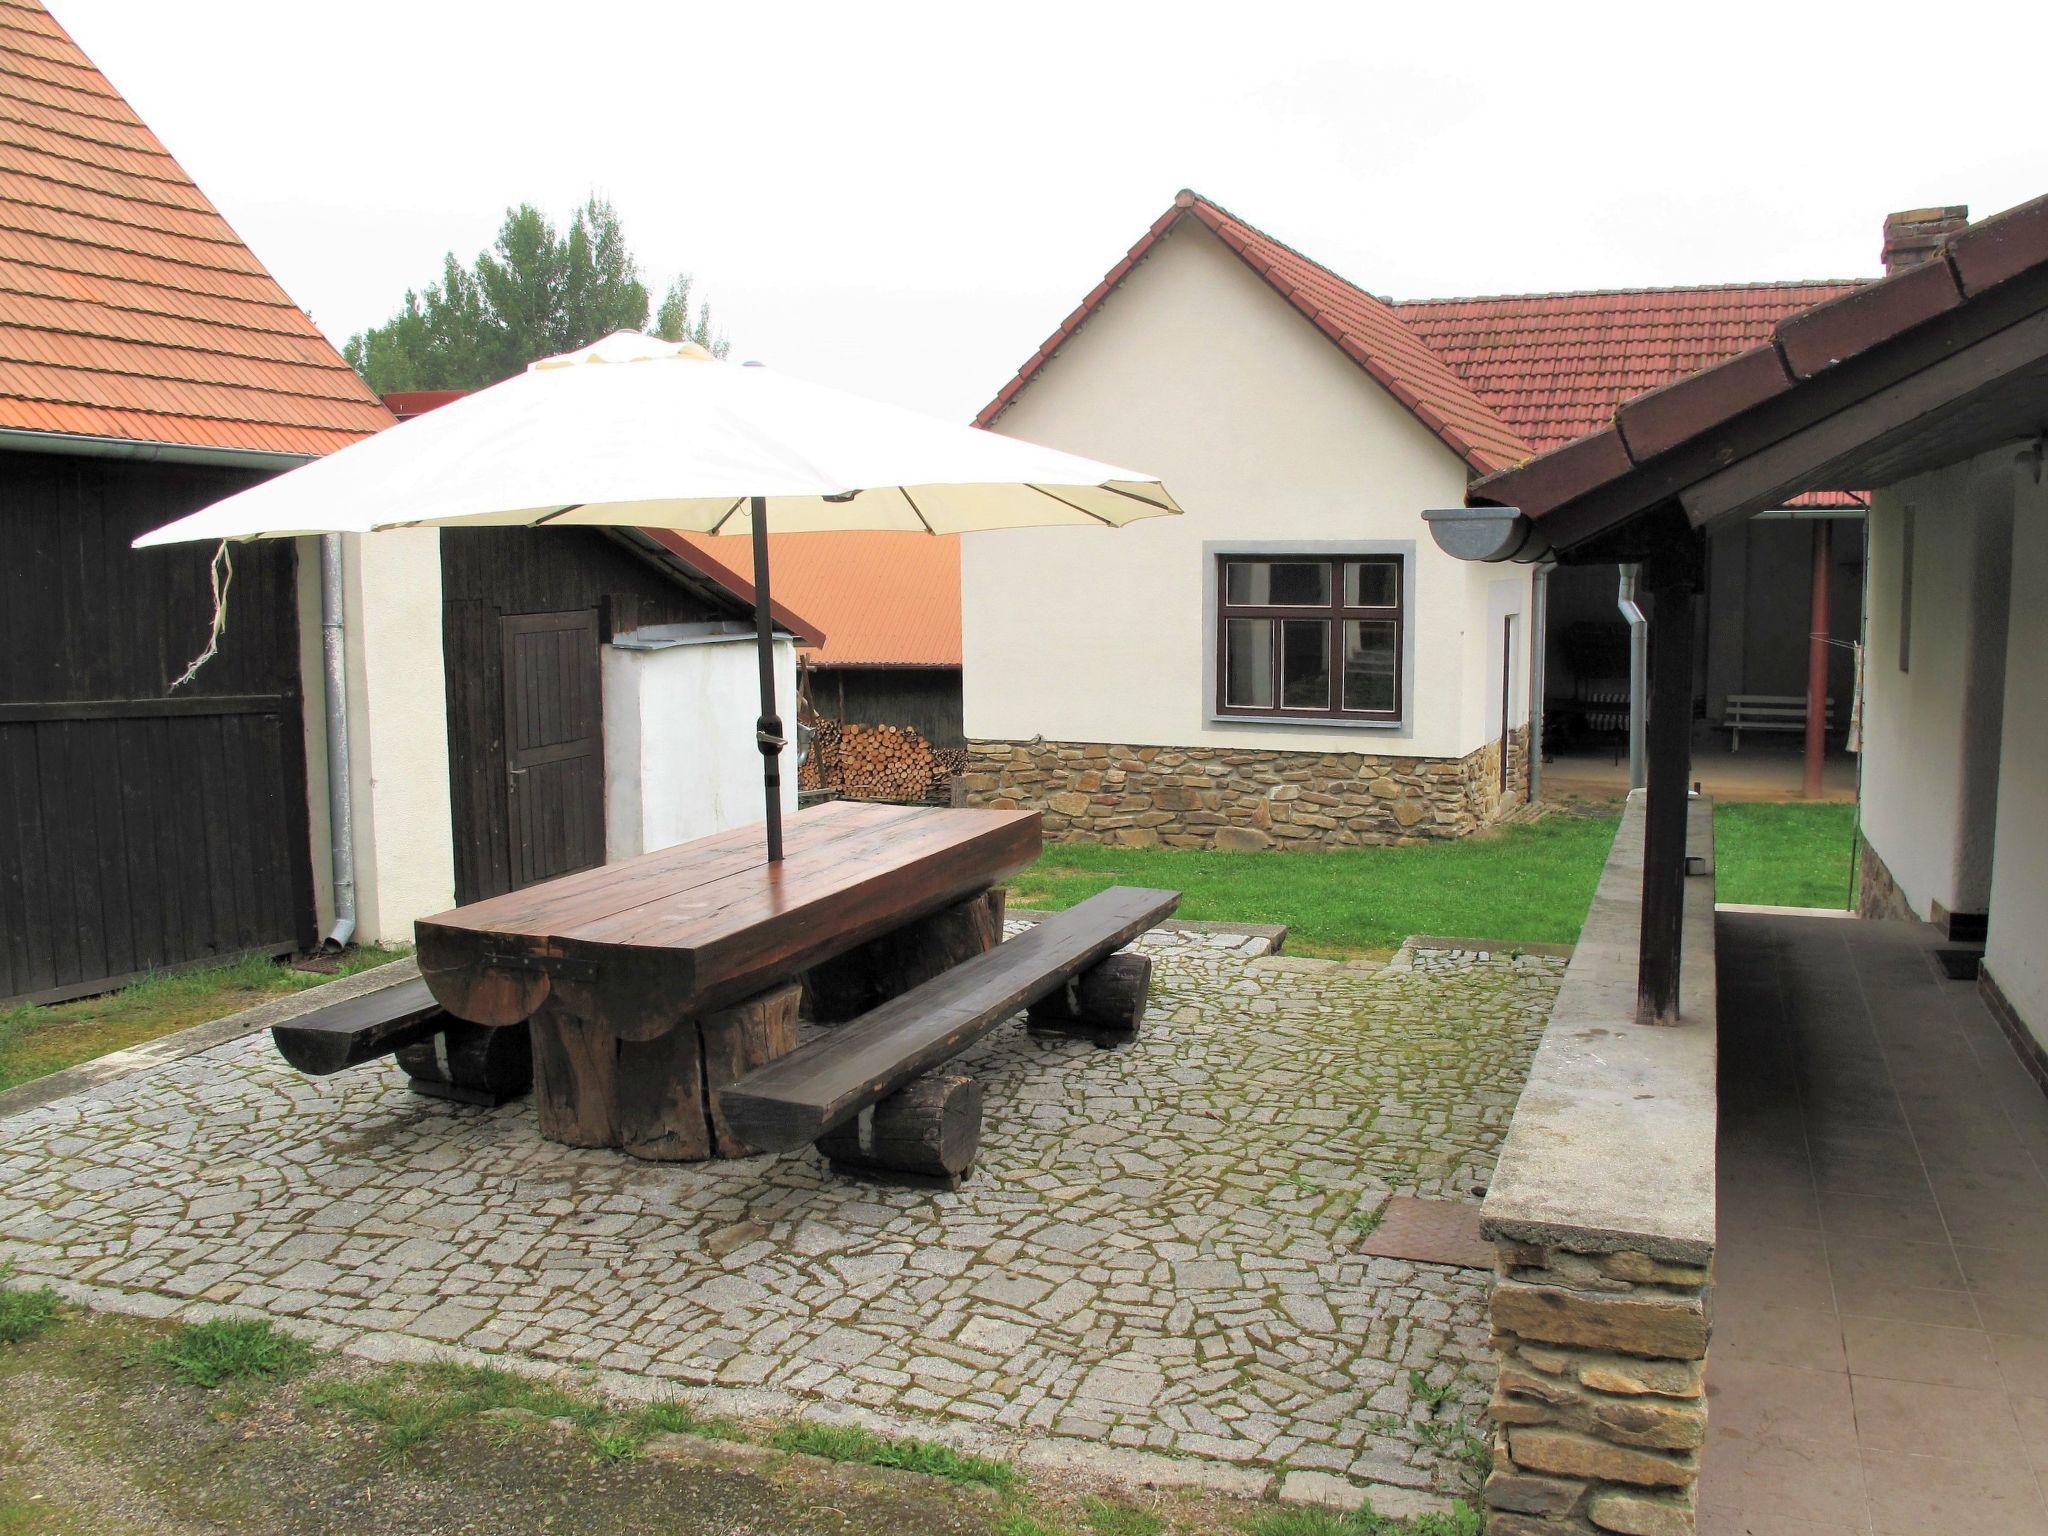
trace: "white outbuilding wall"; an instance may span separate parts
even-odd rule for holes
[[[1114,529],[1058,528],[968,534],[962,544],[965,733],[968,737],[1460,758],[1499,735],[1500,618],[1519,615],[1510,723],[1526,723],[1528,568],[1462,564],[1437,550],[1418,515],[1426,508],[1463,505],[1468,469],[1441,441],[1199,224],[1180,222],[1017,396],[994,430],[1163,477],[1187,513]],[[1342,550],[1406,555],[1411,576],[1406,718],[1398,725],[1272,723],[1214,719],[1212,573],[1217,553]]]
[[[2010,572],[2011,583],[1995,846],[1985,967],[2022,1023],[2048,1049],[2048,485],[2036,479],[2030,466],[2011,470],[2014,487]]]
[[[737,625],[662,625],[618,637],[601,652],[606,770],[606,857],[611,862],[763,819],[762,758],[754,740],[760,690],[752,629]],[[786,636],[774,645],[779,711],[792,742],[781,760],[783,815],[793,817],[798,800],[795,743],[796,648]]]

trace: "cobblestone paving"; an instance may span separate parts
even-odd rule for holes
[[[1477,1416],[1486,1279],[1474,1272],[1357,1255],[1351,1220],[1392,1192],[1467,1198],[1485,1182],[1564,963],[1553,958],[1412,949],[1381,971],[1248,953],[1264,941],[1172,931],[1142,941],[1158,961],[1151,1021],[1140,1045],[1114,1052],[1003,1028],[962,1061],[988,1085],[982,1164],[959,1193],[889,1190],[829,1178],[816,1156],[659,1166],[541,1142],[524,1103],[485,1113],[413,1096],[389,1065],[309,1080],[283,1066],[262,1034],[16,1116],[0,1131],[0,1263],[108,1288],[261,1307],[274,1314],[719,1387],[758,1387],[886,1411],[1268,1468],[1322,1471],[1418,1488],[1453,1485],[1450,1453],[1411,1390],[1411,1370],[1455,1387],[1455,1403]]]

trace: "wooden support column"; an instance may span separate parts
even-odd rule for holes
[[[1692,726],[1694,610],[1700,563],[1695,537],[1664,551],[1644,564],[1644,580],[1654,603],[1649,618],[1650,679],[1646,750],[1647,780],[1637,1019],[1642,1024],[1672,1024],[1678,1021],[1685,887],[1685,851]]]
[[[1830,580],[1832,560],[1832,520],[1824,517],[1813,521],[1809,640],[1806,699],[1807,714],[1804,743],[1803,792],[1806,799],[1820,799],[1823,789],[1830,612]]]

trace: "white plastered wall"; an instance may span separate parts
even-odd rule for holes
[[[453,906],[452,832],[443,656],[439,530],[419,528],[343,538],[343,579],[358,941],[410,943],[415,919]],[[333,918],[321,649],[318,539],[306,539],[299,545],[302,678],[305,682],[309,809],[316,899],[323,934]]]
[[[967,535],[962,546],[964,708],[967,737],[1460,757],[1498,735],[1498,620],[1489,623],[1496,585],[1510,586],[1520,619],[1515,697],[1526,701],[1528,571],[1458,562],[1435,549],[1419,513],[1464,503],[1465,463],[1201,226],[1183,220],[1022,390],[995,430],[1161,476],[1187,512],[1118,529],[1054,528]],[[1214,644],[1204,600],[1213,547],[1265,544],[1412,546],[1411,693],[1399,728],[1212,720],[1209,684]]]
[[[1886,865],[1914,914],[1929,919],[1936,904],[1950,912],[1982,912],[1990,902],[2002,719],[2005,713],[2005,658],[2013,515],[2012,455],[2004,452],[1922,475],[1876,493],[1868,520],[1862,823],[1865,837]],[[1904,567],[1911,543],[1910,643],[1907,668],[1900,666]]]
[[[2031,465],[2016,469],[2011,550],[2011,601],[2009,606],[1995,850],[1985,966],[2023,1024],[2048,1048],[2048,486],[2036,480]]]
[[[752,634],[678,636],[666,642],[645,639],[643,633],[601,651],[606,765],[607,860],[614,861],[763,819],[762,759],[754,738],[759,701],[756,649]],[[778,708],[793,738],[796,688],[795,647],[780,637],[774,646]],[[784,817],[794,816],[797,802],[797,759],[793,743],[780,762]]]

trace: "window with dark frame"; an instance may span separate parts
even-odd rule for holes
[[[1401,556],[1285,556],[1227,555],[1217,557],[1217,714],[1238,717],[1398,721],[1401,714],[1401,650],[1405,597]]]

